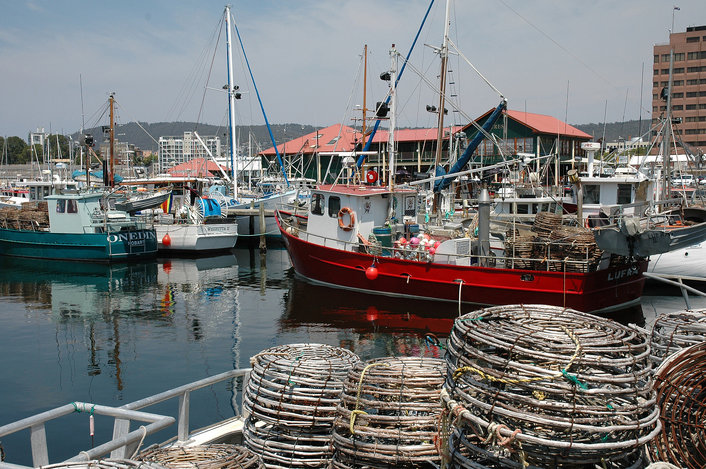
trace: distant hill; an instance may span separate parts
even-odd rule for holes
[[[189,122],[176,122],[142,123],[131,122],[126,124],[119,125],[116,130],[116,138],[120,141],[134,144],[140,149],[158,151],[158,138],[169,136],[181,136],[186,131],[197,131],[201,136],[220,135],[224,143],[226,139],[227,127]],[[605,141],[610,142],[616,141],[621,137],[628,139],[639,136],[640,132],[640,122],[636,120],[621,122],[605,123]],[[316,127],[310,125],[293,123],[271,125],[273,135],[278,145],[285,142],[315,131]],[[248,134],[252,135],[253,148],[255,152],[272,146],[269,134],[265,125],[238,127],[238,140],[244,144],[248,141]],[[604,123],[590,123],[588,124],[571,124],[577,128],[594,136],[595,141],[601,139],[604,133]],[[93,135],[98,143],[103,140],[103,132],[101,126],[84,131]],[[648,130],[650,122],[646,119],[642,121],[642,134]],[[71,136],[77,141],[82,141],[81,135],[76,133]]]
[[[175,136],[182,136],[185,131],[196,131],[202,136],[220,135],[222,142],[226,141],[228,129],[224,127],[205,124],[197,124],[193,122],[163,122],[157,123],[131,122],[116,127],[115,134],[117,140],[130,143],[144,150],[158,151],[158,141],[160,137]],[[248,140],[248,135],[252,133],[253,150],[270,148],[272,146],[268,130],[265,125],[238,127],[237,132],[239,141],[245,145]],[[316,127],[306,125],[289,123],[271,125],[273,135],[277,144],[290,140],[315,131]],[[85,134],[92,134],[98,143],[103,142],[103,131],[101,126],[85,130]],[[78,132],[71,136],[78,141],[83,141]]]
[[[646,133],[650,127],[650,119],[643,119],[641,125],[639,120],[633,120],[622,122],[605,123],[605,142],[616,142],[621,137],[627,140],[634,138]],[[576,128],[594,136],[594,140],[597,141],[603,137],[604,131],[604,123],[590,123],[588,124],[571,124]],[[651,138],[646,135],[645,139]]]

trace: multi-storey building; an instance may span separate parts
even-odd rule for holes
[[[670,56],[673,50],[672,87],[671,97],[672,115],[676,135],[694,151],[706,152],[706,26],[687,27],[686,32],[670,33],[669,44],[658,44],[654,46],[653,89],[653,100],[652,117],[653,125],[658,124],[666,115],[667,106],[666,93],[669,81],[670,65]]]
[[[159,153],[158,157],[160,172],[165,173],[171,168],[180,164],[199,158],[209,159],[209,154],[193,132],[184,132],[183,137],[169,136],[159,138]],[[201,136],[201,138],[214,158],[219,158],[221,151],[221,141],[219,136]]]

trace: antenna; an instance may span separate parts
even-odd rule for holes
[[[85,126],[85,122],[84,103],[83,97],[82,80],[82,76],[83,75],[79,74],[80,84],[80,89],[81,105],[82,119],[81,134],[83,134]]]

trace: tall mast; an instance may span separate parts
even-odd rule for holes
[[[673,47],[670,51],[670,57],[669,76],[667,88],[666,111],[666,121],[663,127],[663,135],[662,148],[663,158],[662,191],[662,199],[667,199],[670,197],[671,185],[671,147],[670,140],[672,129],[671,99],[672,93],[672,76],[674,57]]]
[[[115,186],[114,177],[114,142],[115,144],[114,135],[114,93],[111,93],[109,98],[110,106],[110,120],[109,143],[109,157],[110,155],[109,177],[108,181],[111,188]]]
[[[366,138],[367,110],[367,89],[366,91],[367,83],[367,44],[365,44],[364,49],[364,66],[363,89],[363,97],[362,120],[362,130],[363,142]]]
[[[233,84],[232,44],[231,37],[231,21],[230,6],[225,6],[226,26],[226,38],[227,60],[227,79],[229,110],[229,141],[230,159],[232,171],[233,191],[234,197],[238,198],[237,170],[236,166],[237,162],[237,143],[235,129],[235,88]]]
[[[389,133],[388,148],[389,146],[389,173],[388,184],[391,191],[393,189],[395,182],[395,139],[394,135],[396,122],[396,101],[397,61],[397,52],[394,44],[393,43],[390,53],[391,64],[390,75],[390,110]]]
[[[438,111],[437,142],[435,164],[436,166],[440,165],[442,156],[443,137],[444,127],[444,117],[446,86],[446,79],[448,56],[448,39],[450,20],[450,0],[447,0],[446,4],[445,19],[445,26],[443,40],[440,52],[441,63],[440,78],[440,90]]]

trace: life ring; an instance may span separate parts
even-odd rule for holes
[[[339,210],[338,215],[338,219],[339,227],[345,231],[349,231],[353,229],[355,223],[355,219],[354,212],[348,207],[344,207]],[[349,222],[346,226],[343,221],[343,218],[347,213],[349,217]]]
[[[367,183],[371,184],[375,183],[378,179],[378,175],[376,171],[372,170],[370,170],[366,172],[366,179]]]

